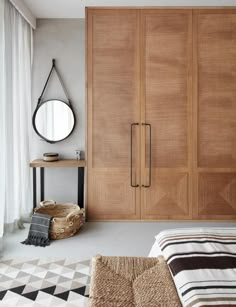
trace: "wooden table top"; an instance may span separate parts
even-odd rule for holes
[[[42,159],[38,159],[31,161],[29,165],[31,166],[29,167],[86,167],[86,162],[85,160],[67,159],[60,159],[57,161],[45,161]]]

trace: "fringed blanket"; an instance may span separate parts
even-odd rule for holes
[[[22,244],[40,246],[44,247],[50,245],[49,233],[51,218],[52,220],[52,216],[44,214],[36,213],[34,214],[33,214],[31,223],[29,231],[28,237],[25,241],[21,242]]]
[[[158,244],[171,272],[174,281],[182,304],[187,307],[213,306],[236,306],[236,228],[193,228],[191,229],[179,229],[164,231],[159,234],[156,238]]]

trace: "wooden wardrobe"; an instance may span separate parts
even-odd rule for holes
[[[236,216],[236,8],[151,8],[88,8],[87,13],[87,158],[88,163],[87,184],[87,220],[234,220]]]

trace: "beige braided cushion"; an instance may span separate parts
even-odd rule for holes
[[[166,263],[162,257],[154,258],[126,257],[110,257],[98,256],[93,258],[92,265],[92,275],[90,292],[89,307],[159,307],[180,307],[181,305],[174,285]]]

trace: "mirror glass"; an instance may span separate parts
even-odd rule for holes
[[[74,128],[75,124],[75,119],[74,114],[70,106],[66,103],[60,100],[49,100],[40,104],[40,105],[35,111],[33,118],[33,125],[36,132],[41,137],[45,140],[52,143],[60,141],[66,138],[70,135]]]

